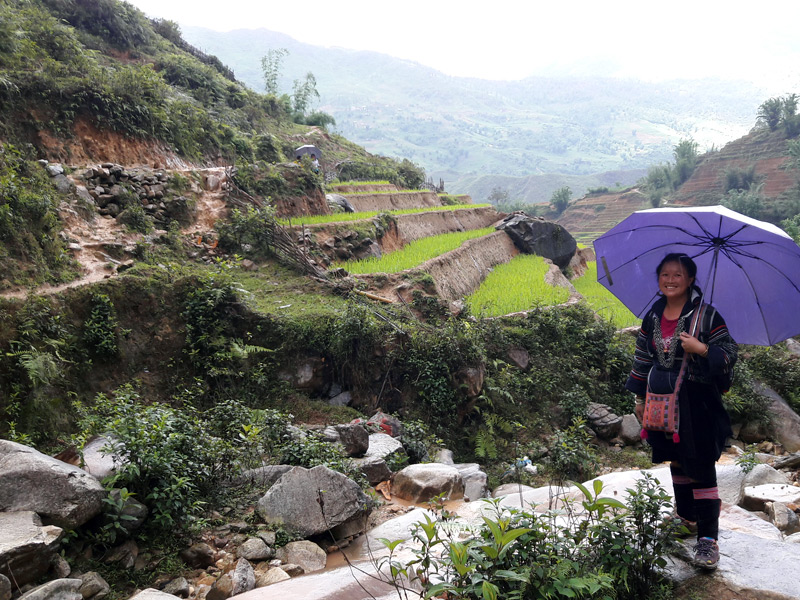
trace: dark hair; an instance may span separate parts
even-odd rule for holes
[[[661,260],[656,269],[656,274],[658,278],[663,267],[667,263],[676,262],[682,265],[686,270],[689,277],[694,279],[696,277],[697,269],[696,263],[685,253],[669,253]]]

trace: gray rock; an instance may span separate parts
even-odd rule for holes
[[[769,540],[731,531],[721,529],[719,541],[720,555],[719,567],[713,576],[714,580],[721,581],[728,588],[737,592],[743,596],[766,599],[797,600],[800,596],[798,589],[796,571],[785,566],[800,563],[800,546],[775,540]],[[700,575],[706,579],[708,575]]]
[[[769,502],[765,504],[765,511],[776,528],[788,535],[800,532],[800,521],[795,513],[785,504],[781,502]]]
[[[522,370],[527,370],[530,363],[530,356],[527,350],[521,347],[514,347],[507,350],[507,355],[512,364],[513,364]]]
[[[800,545],[800,533],[796,533],[786,537],[784,541],[787,543],[796,544]]]
[[[233,586],[232,576],[230,573],[226,573],[214,582],[206,596],[206,600],[225,600],[232,596]]]
[[[137,530],[145,521],[149,512],[146,506],[131,496],[129,496],[123,500],[121,490],[115,489],[110,492],[110,498],[118,504],[122,503],[122,510],[120,514],[124,517],[120,522],[121,527],[130,534]]]
[[[132,540],[128,540],[122,544],[112,549],[104,558],[104,562],[108,564],[118,563],[121,568],[128,569],[133,567],[139,554],[139,549],[136,543]]]
[[[374,433],[369,435],[369,446],[365,455],[368,457],[376,457],[386,459],[393,454],[399,452],[405,452],[402,443],[396,438],[384,433]]]
[[[290,579],[290,575],[280,568],[276,567],[271,567],[264,571],[256,571],[256,588],[261,588]]]
[[[153,588],[147,588],[131,597],[129,600],[177,600],[177,597],[163,592]]]
[[[577,242],[565,228],[555,223],[547,221],[540,217],[532,217],[522,214],[512,214],[505,218],[495,229],[506,231],[516,246],[524,253],[538,255],[549,259],[560,268],[565,268],[569,263],[577,249]]]
[[[59,164],[49,164],[46,168],[47,173],[52,177],[55,177],[64,173],[63,167]]]
[[[773,464],[776,469],[788,468],[790,469],[800,467],[800,452],[797,452],[790,455],[782,457],[776,459]]]
[[[337,406],[348,406],[352,401],[352,394],[349,390],[338,394],[330,398],[328,402],[330,405]]]
[[[774,433],[774,439],[782,444],[786,451],[791,453],[800,451],[800,415],[793,411],[786,401],[777,394],[774,390],[763,384],[757,383],[754,389],[760,394],[770,399],[770,407],[767,409],[772,416],[772,420]]]
[[[56,554],[51,563],[51,572],[55,577],[53,578],[64,579],[68,578],[72,572],[72,568],[64,557],[59,554]]]
[[[84,600],[88,600],[92,598],[98,600],[106,596],[110,590],[109,584],[104,580],[100,574],[94,571],[90,571],[80,576],[81,583],[80,590],[81,595]]]
[[[80,588],[82,583],[81,579],[57,579],[34,588],[20,596],[18,600],[83,600],[80,592]]]
[[[36,513],[28,511],[0,513],[0,573],[21,586],[36,580],[45,574],[49,569],[63,531],[56,526],[42,526],[41,519]]]
[[[631,446],[639,444],[641,441],[640,432],[641,434],[641,425],[634,414],[623,415],[620,429],[618,435],[626,446]]]
[[[436,454],[434,462],[449,465],[454,465],[454,456],[452,451],[448,449],[440,449]]]
[[[747,510],[756,511],[763,511],[767,502],[781,502],[787,504],[800,504],[800,487],[796,487],[786,484],[766,484],[750,487],[745,487],[743,496],[740,505]]]
[[[231,596],[235,596],[249,591],[255,588],[255,573],[253,567],[246,559],[240,558],[237,562],[235,568],[231,574],[232,587]]]
[[[302,568],[304,573],[310,573],[315,571],[319,571],[325,568],[327,561],[327,554],[323,549],[313,542],[306,540],[291,542],[279,549],[276,556],[285,563],[298,565]]]
[[[622,418],[612,412],[610,407],[606,405],[597,403],[590,403],[587,408],[586,413],[588,424],[597,434],[601,438],[607,440],[617,437],[622,426]]]
[[[350,213],[355,212],[354,209],[345,196],[338,194],[326,194],[326,200],[329,205],[330,206],[335,209],[339,209],[341,211]]]
[[[356,457],[364,455],[368,449],[370,441],[368,432],[363,425],[350,423],[326,427],[323,431],[323,435],[327,441],[341,444],[347,456]]]
[[[432,520],[436,520],[436,516],[432,511],[421,508],[415,508],[414,510],[387,521],[370,530],[367,534],[367,542],[370,551],[375,552],[385,549],[385,545],[380,540],[383,538],[391,541],[400,540],[407,540],[411,539],[413,529],[415,524],[426,522],[426,516]]]
[[[271,547],[275,546],[277,537],[275,532],[271,531],[261,531],[257,533],[257,534],[260,539],[267,545]]]
[[[460,472],[464,485],[464,497],[472,501],[488,497],[488,477],[486,473],[482,471],[478,463],[453,464],[453,466]]]
[[[10,580],[4,575],[0,574],[0,600],[10,600],[12,596],[12,588]]]
[[[102,479],[114,473],[121,461],[120,457],[116,456],[110,448],[112,442],[108,437],[98,436],[89,440],[85,445],[83,449],[83,469],[98,479]],[[109,446],[109,450],[103,449]]]
[[[272,558],[275,554],[274,550],[267,545],[263,539],[259,538],[250,538],[237,549],[237,557],[244,558],[250,561],[262,561]]]
[[[214,557],[214,550],[207,543],[201,542],[193,545],[179,553],[180,558],[191,567],[201,569],[208,567],[213,566],[215,562]]]
[[[455,385],[458,389],[462,390],[468,399],[474,399],[479,396],[483,387],[485,376],[485,366],[482,364],[477,367],[462,367],[453,376]]]
[[[258,486],[264,490],[268,489],[286,473],[295,467],[288,465],[267,465],[262,467],[244,471],[237,480],[240,483],[249,483]]]
[[[516,483],[507,483],[499,486],[492,491],[492,498],[498,498],[513,494],[523,494],[527,492],[532,492],[535,488],[529,486]]]
[[[743,487],[747,487],[768,484],[788,484],[789,482],[787,475],[766,464],[758,464],[749,473],[745,475],[742,484]]]
[[[300,535],[306,537],[322,533],[338,525],[363,516],[369,512],[369,500],[356,483],[343,475],[323,466],[318,466],[311,469],[295,467],[274,484],[257,503],[257,511],[266,523],[283,527]]]
[[[162,590],[164,593],[180,597],[181,598],[188,598],[190,594],[190,583],[183,577],[179,577],[169,582]]]
[[[69,529],[75,529],[100,513],[106,492],[98,481],[85,471],[47,456],[27,446],[0,439],[0,511],[33,511],[38,513],[44,521]]]
[[[351,463],[362,472],[371,485],[376,485],[391,478],[392,472],[387,465],[385,459],[375,456],[367,456],[360,458],[352,458]]]
[[[92,195],[91,195],[86,187],[82,185],[76,185],[75,190],[76,195],[81,199],[94,205],[94,199]]]
[[[451,499],[463,498],[464,492],[464,482],[458,469],[453,466],[436,463],[409,465],[395,475],[392,488],[393,494],[401,498],[415,503],[426,502],[435,496],[442,494]]]
[[[63,194],[67,194],[71,192],[72,188],[72,184],[68,177],[64,174],[60,174],[55,176],[52,180],[59,192]]]

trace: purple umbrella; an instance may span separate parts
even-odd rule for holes
[[[783,231],[774,225],[750,218],[721,206],[652,209],[635,212],[594,242],[598,268],[598,280],[641,319],[659,295],[656,267],[667,253],[682,252],[691,257],[698,266],[696,282],[704,291],[704,300],[717,308],[725,319],[732,336],[738,343],[770,345],[800,334],[800,247]]]

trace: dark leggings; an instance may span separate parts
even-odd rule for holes
[[[697,480],[688,477],[679,463],[671,462],[670,469],[674,489],[675,505],[677,514],[688,521],[697,522],[698,528],[698,539],[704,537],[718,539],[719,519],[721,504],[716,477],[716,470],[713,463],[710,469],[705,469],[703,479]]]

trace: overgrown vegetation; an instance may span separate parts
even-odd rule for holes
[[[28,155],[11,144],[1,144],[0,149],[0,274],[0,289],[16,285],[54,283],[72,279],[76,273],[76,265],[67,252],[64,241],[58,236],[61,228],[61,221],[57,211],[59,196],[45,170]]]
[[[549,510],[541,514],[532,508],[501,508],[497,501],[487,501],[482,524],[468,534],[445,513],[439,513],[436,521],[428,517],[413,530],[413,538],[419,545],[410,561],[397,560],[393,553],[399,542],[386,539],[381,540],[392,553],[380,562],[389,564],[396,586],[402,590],[404,579],[422,585],[425,597],[438,597],[444,594],[449,598],[474,599],[510,598],[532,600],[555,598],[615,598],[621,600],[668,598],[671,587],[658,570],[666,564],[666,556],[675,545],[675,530],[663,522],[662,511],[670,507],[669,496],[652,476],[644,475],[629,492],[627,503],[602,495],[602,483],[597,480],[591,489],[577,484],[584,497],[580,507],[565,501],[566,510]]]

